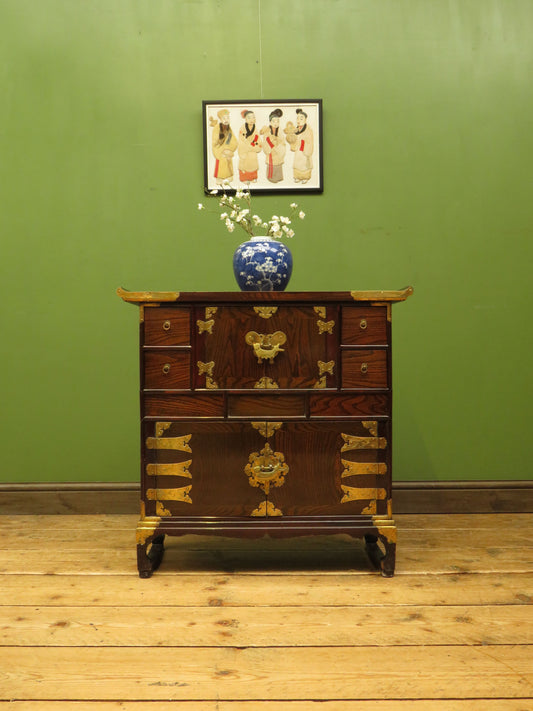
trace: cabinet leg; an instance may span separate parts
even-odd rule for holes
[[[383,557],[383,553],[381,549],[378,544],[378,537],[374,535],[365,535],[365,546],[366,552],[369,558],[371,563],[375,568],[380,569],[381,567],[381,561]]]
[[[385,549],[385,554],[381,561],[381,572],[383,577],[393,577],[395,571],[396,543],[389,541],[384,537],[380,537]]]
[[[143,544],[137,544],[137,558],[139,577],[148,579],[159,566],[162,560],[164,552],[164,534],[154,537],[150,543],[150,539]]]
[[[385,537],[379,537],[385,550],[384,554],[378,542],[378,536],[372,535],[365,535],[365,545],[367,554],[373,566],[381,571],[382,577],[391,577],[394,575],[395,567],[396,543],[388,541]]]

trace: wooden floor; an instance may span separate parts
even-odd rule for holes
[[[136,519],[130,516],[2,516],[0,524],[0,711],[41,711],[92,710],[164,711],[180,700],[179,711],[433,711],[533,711],[533,514],[398,516],[399,536],[396,577],[385,580],[371,570],[359,542],[341,537],[252,542],[202,538],[167,539],[167,550],[161,569],[148,581],[137,578],[133,538]]]

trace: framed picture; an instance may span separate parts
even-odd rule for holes
[[[249,101],[203,101],[204,167],[204,188],[206,193],[229,184],[233,190],[248,189],[253,193],[282,192],[288,193],[323,192],[322,100],[253,100]]]

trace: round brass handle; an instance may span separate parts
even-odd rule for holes
[[[361,366],[361,371],[364,375],[365,374],[368,372],[368,364],[365,362],[363,362]]]
[[[364,330],[367,328],[367,323],[366,319],[361,319],[360,323],[360,327],[363,331]]]
[[[162,371],[164,374],[168,374],[170,371],[171,367],[169,363],[163,364]]]
[[[163,322],[163,326],[162,326],[165,331],[166,331],[170,330],[171,326],[171,322],[168,320],[167,320]]]

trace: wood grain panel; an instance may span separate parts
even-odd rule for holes
[[[0,574],[1,604],[16,604],[23,606],[63,607],[68,606],[108,607],[117,605],[118,600],[123,607],[137,607],[148,604],[153,607],[199,606],[231,608],[247,606],[256,609],[259,616],[278,606],[306,607],[317,605],[333,607],[352,605],[366,606],[367,612],[377,607],[379,611],[388,606],[401,607],[407,615],[411,606],[424,605],[428,611],[450,605],[467,605],[481,610],[487,605],[510,606],[525,606],[533,604],[533,573],[503,574],[497,572],[471,575],[430,573],[422,575],[408,573],[392,584],[383,585],[381,577],[374,575],[358,575],[356,582],[352,571],[337,572],[325,575],[319,572],[290,574],[273,571],[261,575],[198,572],[193,575],[176,572],[179,577],[179,594],[168,600],[174,584],[167,576],[153,576],[149,586],[139,583],[135,576],[89,574],[66,574],[58,567],[56,575],[41,576],[30,566],[26,573]],[[131,548],[131,536],[136,519],[119,540],[120,548]],[[48,557],[52,548],[57,549],[59,544],[59,540],[42,547],[42,556]],[[73,542],[78,551],[84,542],[78,538]],[[62,541],[72,540],[62,531]],[[197,545],[206,545],[205,539],[198,539]],[[105,548],[101,543],[98,547],[103,557]],[[317,559],[321,552],[317,549],[314,554]],[[317,545],[323,544],[322,539],[317,538]],[[406,536],[402,528],[402,539]]]
[[[228,394],[228,417],[252,417],[256,418],[267,417],[276,417],[282,419],[289,417],[304,417],[306,413],[306,400],[304,395],[246,395]]]
[[[144,310],[144,345],[156,345],[181,346],[190,345],[190,311],[188,308],[179,306],[147,306]]]
[[[190,389],[190,353],[186,351],[164,350],[162,351],[144,351],[144,387],[148,389]]]
[[[85,701],[48,701],[0,701],[0,711],[175,711],[175,702],[169,701],[141,702],[131,701]],[[310,711],[310,701],[233,701],[180,701],[180,711]],[[428,700],[380,700],[362,701],[353,699],[346,701],[321,701],[319,711],[354,711],[354,703],[357,703],[357,711],[428,711]],[[479,699],[431,700],[431,711],[529,711],[523,699],[499,699]]]
[[[0,626],[3,646],[33,646],[152,647],[194,646],[285,647],[289,643],[293,646],[359,647],[461,645],[530,644],[533,625],[533,606],[443,606],[436,608],[412,605],[407,608],[390,606],[385,609],[369,609],[366,605],[297,607],[287,606],[272,607],[266,615],[260,615],[255,607],[175,607],[170,599],[165,609],[148,605],[141,607],[74,607],[26,608],[22,616],[20,606],[0,606]]]
[[[356,417],[382,417],[390,414],[390,396],[386,394],[356,394],[322,393],[318,394],[312,393],[309,397],[309,410],[311,418]]]
[[[401,648],[401,666],[392,647],[383,647],[370,653],[366,647],[287,647],[281,655],[278,648],[178,648],[154,649],[121,647],[119,654],[116,649],[77,647],[75,655],[69,647],[33,647],[31,657],[22,647],[5,647],[0,682],[0,699],[48,699],[52,698],[98,700],[263,700],[269,697],[300,700],[345,699],[427,699],[456,697],[460,688],[462,696],[473,698],[509,698],[533,695],[533,655],[526,655],[518,645],[486,645],[482,647],[447,646]],[[158,663],[147,663],[155,657]]]
[[[387,355],[388,351],[385,349],[359,349],[355,350],[344,350],[341,355],[342,367],[342,388],[384,388],[388,387],[387,368]]]
[[[385,306],[378,307],[360,306],[342,306],[342,322],[341,345],[386,345],[388,341],[387,310]]]
[[[151,393],[143,395],[144,415],[150,417],[194,418],[199,417],[224,417],[224,396],[220,393],[215,393],[208,395],[198,394],[174,394],[164,393],[158,394]]]

